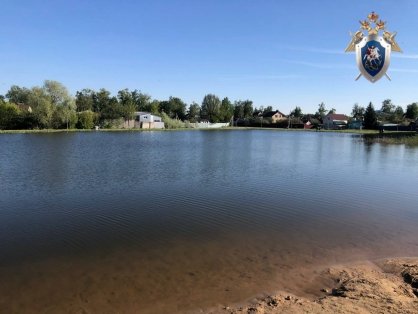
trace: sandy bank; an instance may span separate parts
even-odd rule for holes
[[[326,269],[318,276],[318,283],[330,282],[327,286],[319,287],[323,295],[313,299],[306,298],[280,291],[273,295],[263,296],[250,300],[244,305],[220,305],[216,308],[208,310],[200,310],[201,313],[229,313],[233,314],[240,313],[418,313],[418,258],[404,258],[400,259],[389,259],[345,265],[334,266]]]

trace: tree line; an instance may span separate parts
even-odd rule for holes
[[[49,128],[58,129],[71,128],[90,129],[97,125],[103,128],[111,128],[120,125],[120,121],[133,120],[135,112],[141,111],[159,115],[166,119],[174,119],[180,121],[188,121],[192,123],[204,120],[211,122],[217,122],[244,121],[244,125],[257,125],[261,120],[261,124],[269,125],[269,118],[262,118],[266,113],[274,111],[271,106],[254,108],[252,100],[238,100],[233,102],[227,97],[221,99],[213,94],[206,94],[200,104],[194,102],[188,105],[179,97],[170,97],[166,100],[155,100],[149,95],[138,90],[125,89],[118,91],[116,96],[104,88],[97,90],[83,89],[72,96],[64,85],[56,81],[46,80],[42,86],[29,88],[13,85],[4,96],[0,94],[0,129],[45,129]],[[384,121],[398,123],[416,119],[418,115],[418,103],[408,105],[405,112],[402,107],[396,106],[389,100],[384,100],[380,110],[375,110],[371,102],[367,108],[355,104],[351,113],[352,119],[364,122],[366,128],[376,128],[378,121]],[[288,118],[289,121],[313,120],[317,124],[321,123],[326,114],[337,112],[334,108],[327,110],[324,103],[320,103],[315,114],[305,115],[300,107],[296,106],[291,112]],[[287,121],[283,121],[283,128],[287,125]]]
[[[244,119],[252,117],[254,110],[252,100],[240,100],[232,102],[226,97],[221,100],[218,96],[211,94],[204,96],[202,103],[198,104],[194,102],[188,105],[181,99],[177,97],[170,97],[166,100],[155,100],[149,95],[137,90],[124,89],[117,92],[117,95],[112,95],[110,91],[103,88],[98,90],[84,89],[77,91],[75,97],[71,96],[66,87],[59,82],[47,80],[41,87],[28,88],[15,85],[11,86],[5,95],[0,95],[0,129],[42,129],[51,128],[56,129],[69,128],[92,129],[96,124],[107,129],[120,124],[120,120],[131,120],[138,111],[147,112],[169,118],[192,122],[207,120],[211,122],[230,122],[233,116]]]

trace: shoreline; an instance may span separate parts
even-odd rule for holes
[[[301,296],[280,290],[270,294],[262,294],[242,302],[228,305],[221,305],[205,310],[200,309],[200,313],[214,314],[263,313],[267,314],[290,313],[323,313],[327,314],[338,313],[415,313],[418,306],[418,257],[406,257],[402,258],[389,258],[374,260],[367,260],[345,264],[339,264],[324,268],[315,280],[320,296],[316,297]]]
[[[357,135],[360,137],[365,144],[374,144],[376,143],[386,145],[404,145],[412,147],[418,146],[418,133],[414,131],[391,131],[383,133],[383,134],[376,130],[323,130],[301,129],[264,128],[250,127],[226,127],[224,128],[218,128],[214,129],[210,128],[189,128],[167,129],[102,129],[98,130],[90,129],[50,129],[28,130],[0,130],[0,134],[46,134],[67,133],[110,132],[120,133],[155,132],[167,132],[198,131],[239,131],[264,130],[282,132],[307,132],[330,133],[339,133]]]
[[[403,258],[385,258],[371,261],[367,260],[344,264],[339,264],[322,269],[317,279],[327,283],[318,292],[320,296],[311,298],[294,294],[281,290],[268,294],[264,293],[239,303],[221,305],[208,309],[199,309],[200,313],[214,314],[263,313],[267,314],[290,313],[323,313],[327,314],[338,313],[415,313],[418,306],[418,257],[405,257]]]
[[[335,130],[328,130],[320,129],[322,130],[310,129],[282,128],[251,127],[224,127],[220,128],[186,128],[164,129],[142,129],[138,128],[124,129],[125,128],[103,129],[96,130],[94,129],[30,129],[8,130],[0,130],[0,134],[15,134],[48,133],[56,133],[99,132],[146,132],[157,131],[161,132],[172,131],[224,131],[247,130],[265,130],[283,132],[305,132],[340,133],[366,135],[381,135],[378,130],[359,130],[355,129]],[[402,135],[416,133],[407,131],[406,132],[398,131],[400,132],[390,131],[384,134],[397,134]]]

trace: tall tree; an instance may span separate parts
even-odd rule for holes
[[[136,106],[136,110],[139,111],[146,111],[150,112],[152,111],[147,109],[150,107],[151,101],[151,96],[147,94],[146,94],[139,92],[141,91],[135,90],[131,93],[133,99]]]
[[[390,99],[387,99],[382,102],[382,104],[381,111],[387,114],[390,114],[394,112],[395,108],[395,106]]]
[[[234,107],[230,101],[226,96],[222,101],[220,107],[219,118],[221,122],[229,122],[231,119],[234,113]]]
[[[352,111],[351,116],[355,119],[362,121],[364,117],[365,112],[365,108],[361,106],[360,107],[357,103],[355,104],[354,105]]]
[[[123,109],[121,105],[119,103],[116,97],[110,97],[108,101],[105,105],[103,109],[102,108],[101,117],[104,119],[108,119],[112,120],[122,118],[124,113],[123,114]]]
[[[325,116],[326,116],[327,110],[325,107],[325,105],[322,101],[318,106],[318,109],[315,114],[315,118],[322,122]]]
[[[26,104],[27,104],[29,96],[31,92],[30,90],[24,87],[23,88],[16,85],[12,85],[9,90],[5,95],[9,102],[17,104],[21,103]]]
[[[272,106],[268,106],[262,110],[262,113],[265,113],[273,111],[273,110]]]
[[[190,122],[194,123],[198,121],[200,117],[200,111],[201,109],[198,103],[192,102],[194,103],[190,104],[188,111],[188,118]]]
[[[146,103],[144,107],[143,106],[144,111],[149,112],[153,114],[157,114],[159,113],[160,103],[158,100],[153,100],[151,101]]]
[[[243,100],[244,112],[244,117],[247,118],[252,118],[253,114],[253,102],[250,100],[245,100],[244,102]]]
[[[95,93],[93,90],[89,89],[84,89],[76,92],[76,100],[75,98],[76,108],[77,112],[83,112],[81,111],[91,110],[92,112],[94,105]]]
[[[292,110],[290,114],[292,116],[296,118],[299,118],[303,116],[303,114],[301,108],[298,106],[296,106],[295,109]]]
[[[418,105],[417,103],[413,103],[409,105],[408,105],[406,110],[405,117],[409,119],[417,119],[418,117]]]
[[[170,96],[169,100],[167,101],[161,101],[159,104],[160,108],[160,112],[163,112],[167,114],[170,118],[183,120],[185,117],[186,106],[188,106],[179,98]]]
[[[126,121],[132,120],[137,107],[135,101],[133,91],[132,93],[127,90],[129,89],[119,90],[118,95],[119,105],[120,105],[122,116]]]
[[[397,106],[394,111],[392,115],[391,113],[391,122],[396,123],[398,123],[402,122],[404,115],[404,111],[402,107],[401,106]]]
[[[377,117],[373,104],[370,102],[365,111],[364,118],[364,124],[366,129],[375,129],[377,126]]]
[[[52,125],[52,119],[54,111],[54,107],[52,103],[51,99],[44,89],[39,87],[33,87],[30,93],[28,98],[27,103],[33,109],[32,113],[37,127],[42,128],[50,128]]]
[[[235,119],[243,119],[244,117],[244,106],[242,102],[240,101],[235,101],[234,106],[234,115]]]
[[[219,98],[215,95],[211,94],[206,94],[202,102],[202,108],[201,106],[202,112],[202,116],[206,118],[211,122],[217,122],[219,118],[220,108],[221,102]]]
[[[53,107],[52,124],[53,128],[59,128],[63,127],[72,128],[74,127],[77,120],[76,111],[76,107],[75,102],[73,98],[69,93],[67,89],[64,85],[59,82],[50,80],[46,80],[43,85],[43,89],[45,93],[50,99],[50,101]]]
[[[110,111],[108,109],[111,97],[110,96],[110,92],[107,90],[103,88],[102,87],[99,91],[92,94],[93,100],[93,111],[102,114],[106,107],[106,111]],[[101,117],[100,119],[105,119]]]
[[[335,114],[336,113],[336,109],[334,108],[333,108],[329,110],[328,114]]]

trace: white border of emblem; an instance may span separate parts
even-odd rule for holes
[[[371,35],[363,38],[360,43],[356,44],[356,57],[357,65],[362,75],[368,80],[373,83],[377,81],[386,74],[386,72],[390,64],[391,45],[384,40],[381,36]],[[379,41],[382,46],[386,48],[384,64],[382,68],[378,74],[372,77],[366,70],[363,65],[362,60],[361,53],[361,49],[371,40]]]

